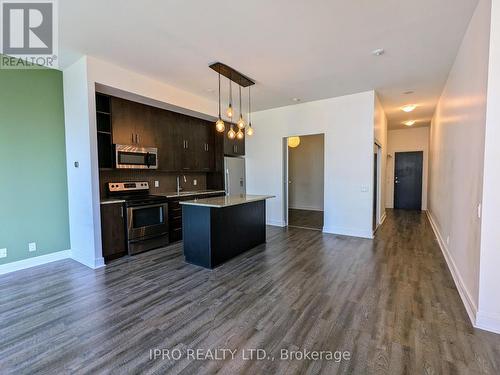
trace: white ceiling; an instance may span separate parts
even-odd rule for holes
[[[257,84],[252,92],[254,111],[293,104],[292,98],[300,98],[302,102],[344,95],[374,89],[379,93],[392,128],[401,127],[401,122],[411,118],[419,121],[416,126],[428,124],[476,4],[478,0],[272,0],[231,1],[227,0],[164,0],[160,1],[146,0],[60,0],[60,62],[63,69],[83,54],[92,55],[208,98],[216,99],[217,81],[217,74],[208,68],[209,63],[220,61],[233,67],[255,80]],[[420,105],[411,116],[398,109],[407,102]],[[376,58],[370,52],[383,47],[387,53]],[[404,95],[411,89],[415,94]]]

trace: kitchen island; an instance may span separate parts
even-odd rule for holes
[[[266,238],[266,211],[265,200],[274,197],[266,195],[231,195],[228,196],[204,198],[180,202],[182,206],[182,221],[184,248],[184,254],[186,262],[207,268],[212,269],[233,258],[265,242]]]

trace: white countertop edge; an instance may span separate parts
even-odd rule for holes
[[[114,204],[123,203],[126,201],[122,199],[107,199],[102,201],[99,203],[103,205],[106,204]]]
[[[221,208],[239,205],[270,199],[276,197],[271,195],[246,195],[245,197],[235,196],[229,196],[208,198],[204,198],[195,200],[183,201],[180,202],[181,205],[187,205],[207,207],[216,208]],[[217,202],[217,200],[225,202],[221,203]],[[234,201],[227,201],[232,198]]]

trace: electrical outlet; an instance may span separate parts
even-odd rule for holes
[[[368,186],[364,185],[361,187],[361,192],[368,192]]]
[[[5,248],[1,249],[0,250],[0,258],[4,258],[7,257],[7,249]]]
[[[194,179],[193,181],[193,185],[196,186],[197,186],[197,179]]]
[[[155,180],[154,183],[154,185],[157,189],[160,185],[160,182]]]
[[[33,252],[36,251],[36,242],[31,242],[33,243],[29,243],[29,252]]]

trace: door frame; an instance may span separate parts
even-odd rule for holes
[[[376,186],[372,187],[376,190],[376,205],[375,212],[373,212],[373,203],[372,206],[372,218],[374,215],[376,219],[375,228],[372,228],[374,234],[380,226],[382,221],[382,209],[381,205],[382,201],[382,185],[383,181],[382,180],[382,147],[381,143],[376,140],[374,142],[374,151],[377,150],[376,155],[377,153],[377,177]],[[374,164],[372,160],[372,169]],[[372,182],[374,179],[372,175],[372,177]],[[375,155],[375,152],[372,153]]]
[[[391,180],[392,188],[392,195],[393,203],[392,205],[393,209],[396,209],[396,185],[395,181],[396,175],[396,154],[401,153],[416,153],[418,152],[422,154],[422,160],[421,183],[421,203],[420,210],[424,212],[424,197],[426,186],[425,182],[426,174],[426,151],[422,149],[398,149],[393,151],[393,155],[392,182]]]
[[[324,148],[323,155],[324,166],[323,175],[323,227],[324,229],[325,210],[324,205],[326,193],[325,185],[326,161],[326,149],[325,151],[326,140],[325,142],[326,134],[324,133],[315,133],[311,134],[294,134],[287,136],[283,137],[282,141],[283,161],[282,179],[283,185],[282,189],[283,199],[283,225],[288,228],[289,222],[289,155],[288,138],[298,136],[296,137],[317,136],[323,136],[323,144]]]

